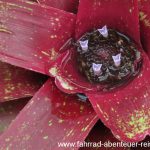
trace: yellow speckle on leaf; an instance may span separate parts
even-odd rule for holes
[[[0,26],[0,32],[9,33],[7,34],[11,34],[13,33],[9,30],[5,28],[1,28]]]
[[[50,51],[50,60],[55,60],[57,58],[58,54],[55,49],[56,48],[51,48]]]
[[[63,123],[65,121],[61,119],[60,120],[59,118],[58,123]]]
[[[52,39],[57,38],[57,35],[51,35],[50,38]]]
[[[23,6],[12,3],[7,3],[8,7],[9,5],[11,10],[11,8],[19,8],[24,9],[28,11],[33,11],[33,9],[28,7]]]
[[[50,56],[50,54],[46,53],[48,52],[42,51],[41,52],[41,53],[47,56]]]
[[[139,134],[141,134],[145,132],[149,129],[150,129],[150,125],[149,127],[150,122],[149,118],[150,114],[150,110],[146,110],[140,109],[142,110],[137,110],[135,111],[131,114],[130,114],[128,118],[129,118],[128,121],[124,122],[124,120],[120,119],[117,124],[118,124],[119,128],[121,128],[122,131],[123,129],[123,131],[128,138],[132,138]]]
[[[132,9],[133,8],[129,9],[129,12],[132,13]]]
[[[103,112],[100,106],[97,104],[96,106],[101,113],[103,114]]]
[[[55,18],[56,21],[59,21],[59,18]]]
[[[80,111],[81,113],[84,109],[84,106],[82,104],[80,107]]]
[[[52,126],[52,121],[51,119],[48,123],[48,126]]]
[[[42,54],[46,56],[51,60],[53,61],[54,60],[57,58],[58,54],[55,50],[55,48],[51,48],[50,50],[45,51],[41,51]],[[52,35],[51,38],[56,38],[57,36],[56,35]],[[34,54],[35,58],[36,57],[38,56]]]
[[[66,81],[61,77],[59,75],[57,78],[63,88],[67,90],[74,90],[74,87],[73,87]]]
[[[75,130],[72,129],[68,132],[67,132],[66,136],[68,137],[72,135],[73,135],[73,131]]]
[[[67,105],[66,104],[66,102],[63,102],[63,106]]]
[[[85,127],[84,127],[80,130],[83,132],[84,132],[89,128]]]
[[[145,26],[150,27],[150,19],[147,18],[147,14],[146,13],[141,11],[139,14],[140,18],[140,22],[141,20],[143,22]]]
[[[49,73],[53,76],[55,77],[56,75],[57,77],[58,71],[56,67],[52,67],[54,68],[49,69]]]
[[[25,2],[32,5],[35,4],[34,2],[30,1],[27,1]]]
[[[48,139],[48,136],[44,136],[43,139],[46,140]]]

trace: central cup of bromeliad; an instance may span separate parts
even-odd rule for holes
[[[76,42],[77,50],[77,61],[79,69],[79,70],[87,79],[89,81],[92,83],[98,83],[103,85],[107,88],[113,88],[119,85],[126,83],[131,79],[132,79],[139,73],[142,66],[142,58],[141,53],[138,49],[135,43],[129,38],[123,34],[113,29],[108,29],[106,25],[104,27],[100,29],[96,29],[91,32],[86,33]]]

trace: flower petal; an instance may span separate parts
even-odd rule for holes
[[[110,1],[102,0],[92,0],[94,1],[88,0],[83,0],[81,1],[80,1],[78,14],[77,21],[76,37],[77,39],[84,33],[95,28],[99,28],[105,25],[106,25],[110,28],[112,28],[116,29],[121,32],[129,36],[137,42],[141,41],[140,40],[139,32],[138,9],[138,5],[137,0],[108,0]]]
[[[72,36],[74,29],[74,25],[75,15],[59,10],[27,1],[25,2],[17,0],[11,1],[13,0],[0,0],[0,42],[1,40],[0,47],[0,60],[10,63],[14,65],[32,70],[45,74],[45,64],[49,63],[57,57],[60,47]]]
[[[85,103],[78,101],[77,97],[73,95],[68,95],[63,93],[58,90],[52,81],[48,81],[26,106],[17,118],[12,124],[8,130],[1,136],[0,141],[1,149],[26,149],[30,150],[37,149],[42,149],[46,150],[53,149],[58,149],[58,143],[63,142],[72,142],[83,141],[87,135],[98,119],[95,113],[91,107],[89,103]],[[6,139],[10,139],[7,142]],[[79,148],[74,148],[77,149]]]
[[[0,103],[0,135],[8,128],[11,122],[15,119],[18,114],[23,108],[26,104],[29,99],[30,98],[25,98],[27,99],[21,99],[16,101],[6,102],[4,103]]]
[[[145,56],[144,64],[140,74],[130,83],[128,85],[117,90],[106,93],[101,94],[99,93],[91,94],[87,94],[87,95],[93,106],[93,107],[102,121],[103,121],[105,125],[111,129],[115,137],[121,140],[129,142],[140,141],[144,139],[146,135],[150,134],[150,81],[150,68],[149,59]]]
[[[139,1],[140,13],[140,24],[141,34],[141,38],[142,44],[144,48],[147,52],[150,57],[150,5],[149,1],[141,1],[143,0]]]
[[[78,4],[78,0],[37,0],[42,4],[46,4],[46,5],[60,9],[71,12],[76,12],[77,10]]]
[[[0,93],[0,102],[2,102],[17,99],[25,97],[29,97],[33,96],[36,91],[41,87],[45,80],[45,76],[44,76],[40,74],[23,69],[16,67],[10,65],[5,63],[0,62],[0,86],[1,84]]]

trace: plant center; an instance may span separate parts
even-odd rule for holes
[[[107,89],[112,89],[116,87],[126,83],[131,79],[132,79],[139,73],[142,66],[142,58],[141,53],[138,49],[135,43],[129,38],[123,34],[113,29],[108,29],[105,25],[102,29],[94,30],[91,32],[86,33],[78,40],[76,44],[77,48],[77,59],[79,70],[87,79],[89,82],[102,84]]]

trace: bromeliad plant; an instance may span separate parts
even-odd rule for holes
[[[58,149],[58,142],[70,142],[83,141],[99,118],[100,118],[105,125],[110,128],[114,136],[121,141],[132,142],[143,140],[150,132],[150,96],[150,68],[150,64],[149,59],[143,48],[149,53],[149,33],[150,35],[149,5],[148,1],[112,0],[108,1],[104,0],[80,0],[77,15],[61,10],[56,9],[42,4],[43,3],[70,11],[77,7],[78,1],[75,0],[64,3],[63,7],[56,1],[49,0],[45,1],[39,0],[40,5],[29,1],[13,0],[0,0],[0,60],[20,67],[48,75],[54,77],[48,80],[27,105],[5,133],[1,136],[0,141],[1,149],[50,149]],[[140,13],[141,27],[139,31],[139,15]],[[142,38],[140,40],[140,30]],[[90,102],[94,109],[90,107]],[[55,78],[55,84],[53,80]]]

